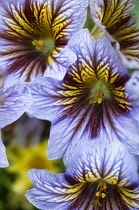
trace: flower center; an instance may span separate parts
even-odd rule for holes
[[[96,198],[92,204],[94,206],[99,205],[97,206],[101,206],[101,200],[105,198],[106,197],[106,193],[105,192],[107,188],[106,182],[102,180],[100,180],[98,181],[98,185],[97,189],[96,194],[95,193]]]
[[[91,89],[91,93],[90,96],[93,97],[90,101],[89,99],[89,104],[95,103],[98,102],[96,103],[101,104],[103,100],[103,98],[110,98],[111,96],[110,90],[108,90],[107,86],[102,81],[98,81],[95,86]]]
[[[38,50],[44,53],[45,54],[50,55],[53,50],[55,46],[55,42],[53,38],[46,38],[48,39],[44,39],[34,40],[32,41],[32,45],[35,46],[36,50]]]

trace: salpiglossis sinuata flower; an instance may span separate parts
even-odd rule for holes
[[[16,1],[11,0],[7,4],[1,3],[1,22],[0,45],[1,48],[0,53],[2,62],[7,65],[7,69],[9,74],[14,74],[17,78],[20,77],[24,81],[30,81],[39,75],[40,76],[53,77],[61,80],[64,76],[66,72],[68,66],[75,61],[76,57],[74,53],[69,50],[66,46],[71,36],[77,31],[83,27],[86,18],[86,14],[87,0],[33,0]]]
[[[66,162],[70,159],[72,155],[78,148],[81,142],[89,142],[100,138],[103,143],[108,144],[114,140],[119,140],[127,145],[130,151],[139,155],[139,132],[132,119],[132,110],[136,108],[136,112],[139,113],[139,107],[136,102],[128,99],[128,92],[125,91],[126,87],[126,82],[131,78],[127,70],[122,65],[110,43],[104,35],[99,39],[95,41],[86,29],[84,29],[73,36],[69,43],[69,47],[77,54],[77,60],[74,64],[70,66],[66,75],[62,81],[44,78],[38,78],[28,85],[31,91],[34,101],[30,109],[28,110],[30,114],[41,119],[46,119],[52,121],[50,136],[49,140],[48,155],[50,159],[63,157]]]
[[[101,142],[94,144],[89,144],[80,148],[80,149],[69,164],[65,173],[58,174],[54,174],[49,172],[45,170],[37,170],[33,169],[29,171],[29,176],[34,186],[34,188],[26,192],[27,199],[34,205],[38,208],[43,210],[48,209],[52,209],[67,210],[71,209],[78,210],[130,210],[139,209],[139,186],[137,168],[134,157],[128,153],[125,147],[119,142],[113,142],[109,147],[105,147]]]

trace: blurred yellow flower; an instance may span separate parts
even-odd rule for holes
[[[16,174],[17,176],[16,180],[13,182],[12,189],[15,193],[22,194],[28,189],[32,187],[32,185],[28,177],[28,170],[33,168],[40,169],[46,169],[52,172],[57,173],[61,172],[62,164],[61,167],[60,166],[60,160],[48,160],[46,155],[47,143],[48,142],[44,141],[41,143],[37,144],[33,146],[27,147],[22,147],[18,145],[10,145],[7,149],[8,156],[10,164],[10,165],[7,169],[8,172]]]

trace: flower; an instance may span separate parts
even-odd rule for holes
[[[0,129],[4,128],[5,126],[10,124],[18,119],[23,113],[27,111],[32,102],[32,98],[30,94],[28,93],[21,93],[20,91],[23,86],[19,83],[20,82],[11,84],[12,82],[12,81],[11,77],[7,77],[4,82],[4,86],[1,88],[0,89]],[[0,139],[0,167],[6,167],[8,166],[7,159],[5,151],[5,148]]]
[[[1,15],[3,17],[1,21],[2,27],[0,35],[0,44],[1,48],[0,53],[2,62],[6,63],[9,74],[13,73],[16,77],[20,77],[24,81],[29,81],[38,76],[43,75],[47,77],[51,76],[58,79],[62,79],[66,72],[67,67],[74,62],[76,58],[75,54],[66,47],[67,43],[72,35],[77,31],[82,28],[86,19],[86,14],[87,0],[61,0],[57,1],[53,0],[33,0],[15,1],[9,0],[11,1],[3,6],[2,4]]]
[[[129,13],[132,9],[134,7],[133,2],[132,0],[105,0],[107,1],[101,0],[90,0],[90,10],[91,16],[95,23],[96,24],[92,30],[92,35],[93,35],[97,38],[101,33],[102,35],[102,31],[106,34],[107,34],[112,43],[117,49],[116,49],[123,62],[127,67],[131,68],[138,67],[139,69],[139,52],[138,54],[139,48],[139,31],[136,26],[136,22],[135,17],[131,16]]]
[[[37,170],[33,169],[29,171],[29,175],[30,179],[34,186],[34,188],[26,192],[26,197],[33,205],[42,210],[50,209],[69,210],[67,209],[85,210],[98,210],[103,209],[112,210],[124,210],[139,209],[139,186],[137,169],[137,165],[134,158],[126,149],[121,143],[116,141],[112,143],[109,147],[105,147],[101,142],[93,144],[89,144],[82,147],[73,158],[68,167],[65,173],[58,174],[54,174],[49,172],[45,170]]]
[[[16,174],[16,179],[13,183],[11,187],[12,187],[12,191],[18,194],[24,194],[26,190],[32,187],[32,185],[29,180],[27,173],[29,169],[33,168],[40,169],[46,169],[52,172],[56,173],[60,172],[60,167],[58,167],[58,166],[60,162],[57,160],[53,160],[49,161],[46,157],[46,152],[47,144],[46,140],[42,142],[32,146],[26,147],[22,147],[17,144],[12,144],[7,147],[7,151],[10,164],[10,165],[7,169],[8,172],[14,174]]]
[[[117,57],[115,52],[108,40],[104,35],[99,40],[94,40],[87,29],[83,29],[73,36],[69,43],[69,47],[77,54],[77,61],[69,67],[68,71],[62,82],[55,79],[41,78],[36,79],[30,84],[28,84],[33,98],[33,102],[31,106],[28,110],[30,114],[37,118],[50,120],[52,122],[51,127],[48,150],[48,159],[64,158],[65,164],[67,163],[75,151],[80,148],[79,146],[81,142],[86,142],[87,145],[92,140],[101,139],[102,143],[108,144],[114,140],[118,140],[127,145],[130,151],[139,155],[139,130],[133,122],[134,114],[131,113],[136,107],[136,112],[139,113],[139,107],[134,100],[128,100],[128,91],[125,91],[126,87],[126,82],[131,78],[127,71],[122,65]]]

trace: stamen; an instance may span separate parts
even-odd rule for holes
[[[90,104],[98,102],[96,103],[101,104],[103,100],[104,94],[104,92],[99,90],[95,93],[95,95],[96,97],[90,100],[89,103]]]
[[[41,50],[42,48],[43,47],[44,47],[45,42],[42,40],[33,40],[32,43],[34,47],[35,45],[37,50]]]
[[[100,191],[96,192],[96,197],[99,197],[100,196],[100,192],[98,192]]]
[[[104,192],[107,188],[106,182],[104,182],[101,180],[99,180],[98,183],[98,190],[95,195],[96,195],[97,199],[96,197],[96,201],[95,199],[93,203],[91,204],[94,206],[98,205],[96,206],[101,206],[101,202],[103,198],[104,199],[106,197],[106,193]]]
[[[101,193],[101,197],[104,198],[106,197],[106,194],[105,193]]]

